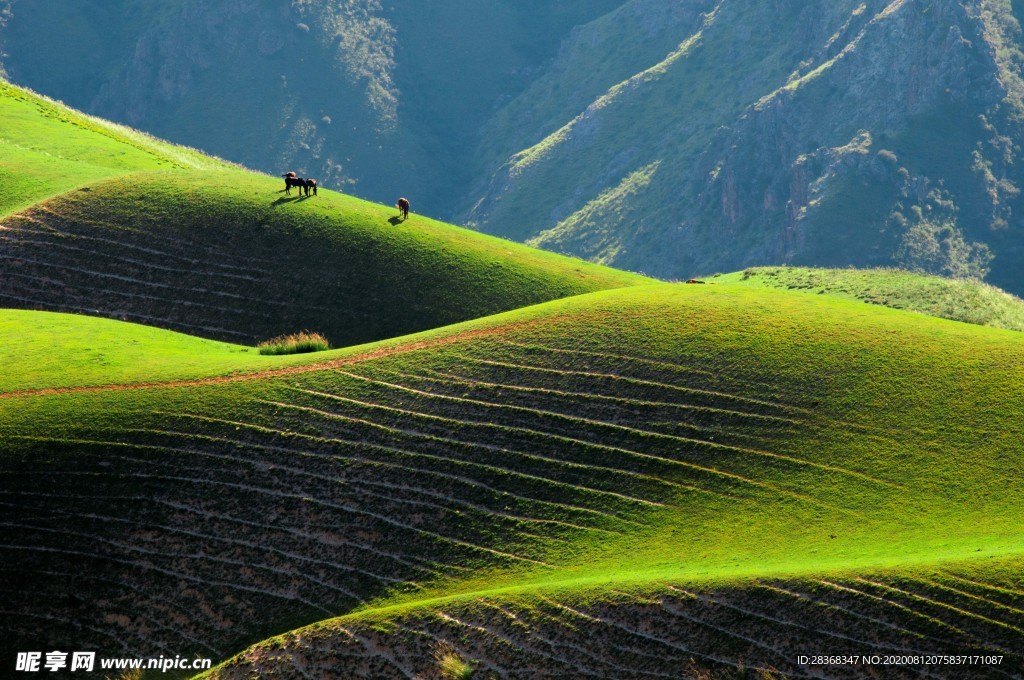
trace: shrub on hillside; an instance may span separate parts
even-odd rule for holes
[[[279,336],[262,342],[257,346],[261,355],[279,355],[315,352],[329,349],[329,343],[322,334],[303,331],[298,333]]]
[[[474,673],[474,668],[471,662],[466,661],[447,643],[440,643],[435,651],[434,656],[438,664],[439,671],[442,678],[446,680],[470,680]]]

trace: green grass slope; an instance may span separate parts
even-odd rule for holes
[[[228,164],[195,151],[163,142],[136,131],[85,115],[0,79],[0,215],[4,214],[83,184],[132,171],[176,168],[201,170],[224,169]]]
[[[252,344],[262,339],[307,329],[322,332],[338,347],[387,338],[554,299],[618,286],[650,283],[650,279],[538,251],[417,216],[399,224],[390,209],[327,191],[309,199],[283,193],[281,182],[87,116],[0,81],[0,216],[0,256],[5,274],[0,280],[0,304],[11,307],[82,313],[148,324],[214,339]]]
[[[677,581],[607,589],[562,587],[542,591],[484,592],[401,610],[387,609],[369,611],[315,624],[265,641],[201,677],[235,680],[257,677],[410,677],[451,680],[441,660],[452,656],[473,669],[473,678],[524,677],[611,678],[626,680],[646,678],[821,678],[908,677],[993,678],[1020,677],[1020,608],[1024,601],[1023,560],[1004,559],[942,564],[919,568],[781,578],[747,578],[717,583]],[[799,664],[798,659],[822,654],[824,644],[832,657],[878,659],[872,662]],[[944,666],[933,661],[937,658],[950,659]]]
[[[378,340],[554,299],[612,287],[650,282],[643,277],[589,264],[414,216],[404,223],[395,220],[395,210],[326,191],[315,197],[285,196],[279,180],[241,172],[205,173],[167,172],[134,174],[102,181],[43,202],[3,220],[0,232],[0,256],[7,264],[7,275],[0,284],[0,299],[5,305],[107,316],[245,344],[302,329],[323,332],[336,347]]]
[[[0,378],[0,392],[54,390],[127,384],[156,383],[180,380],[187,381],[220,376],[250,374],[346,355],[346,351],[336,351],[314,357],[307,355],[272,357],[260,355],[258,348],[219,342],[141,325],[81,315],[7,309],[0,309],[0,365],[5,366]]]
[[[759,267],[725,275],[716,275],[713,280],[719,283],[733,283],[842,297],[963,322],[1024,332],[1024,300],[995,287],[972,279],[951,279],[891,269],[831,269],[788,267]]]
[[[626,653],[644,654],[647,675],[677,674],[684,654],[715,668],[793,663],[787,650],[821,651],[821,630],[832,632],[838,649],[978,650],[1003,654],[1010,677],[1021,672],[1020,582],[1024,481],[1019,430],[1024,393],[1024,336],[840,299],[724,284],[640,286],[564,299],[329,357],[331,361],[253,378],[0,397],[0,521],[8,534],[0,553],[6,582],[4,644],[50,643],[158,654],[162,650],[224,658],[260,639],[338,615],[350,617],[252,649],[223,675],[232,678],[271,658],[285,677],[339,673],[334,657],[369,664],[384,677],[420,672],[408,658],[446,639],[494,674],[516,675],[517,662],[557,670],[576,660],[588,675],[626,677],[604,661],[631,669]],[[629,653],[637,636],[668,645],[671,655],[655,646]],[[516,646],[526,630],[547,637]],[[831,612],[814,628],[806,612]],[[692,633],[684,641],[659,623]],[[54,603],[40,616],[38,601]]]

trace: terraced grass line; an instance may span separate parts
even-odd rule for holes
[[[938,608],[951,610],[957,614],[982,621],[987,624],[1009,629],[1018,633],[1024,633],[1019,627],[994,620],[963,608],[959,608],[945,603],[939,602],[915,593],[911,593],[901,589],[888,585],[871,581],[857,577],[857,581],[884,591],[892,592],[910,599],[916,600]],[[979,643],[993,645],[992,641],[974,637]],[[1005,653],[1014,653],[1009,650],[1001,647],[995,647]]]
[[[931,617],[888,599],[858,590],[849,586],[845,586],[834,583],[827,580],[820,580],[819,583],[827,587],[846,592],[859,596],[871,599],[878,602],[898,609],[914,617],[921,618],[929,623],[945,629],[951,630],[959,635],[963,637],[971,637],[968,633],[937,618]]]
[[[770,388],[775,391],[779,386],[767,381],[754,380],[747,376],[724,375],[711,370],[703,369],[694,366],[654,360],[645,357],[594,351],[588,351],[577,348],[570,349],[548,345],[530,344],[502,338],[499,342],[510,347],[528,350],[532,352],[541,352],[578,357],[590,357],[600,359],[610,359],[620,363],[646,365],[662,373],[669,371],[673,373],[695,374],[714,381],[718,381],[728,377],[729,380],[749,387],[753,386]],[[776,401],[766,400],[770,403],[782,403]],[[786,404],[798,408],[798,404]]]
[[[879,618],[865,615],[829,602],[815,599],[808,595],[793,592],[784,588],[762,583],[755,583],[755,587],[763,588],[772,592],[788,596],[802,602],[806,601],[826,611],[832,610],[842,612],[843,615],[869,622],[874,625],[882,626],[898,633],[905,634],[916,638],[927,639],[943,644],[950,643],[950,640],[930,636],[904,628]],[[900,652],[917,653],[922,653],[922,650],[899,649]]]
[[[804,425],[808,422],[776,416],[682,403],[655,401],[586,392],[560,390],[552,388],[545,388],[472,380],[462,375],[428,369],[428,373],[437,376],[437,381],[477,388],[484,387],[506,390],[590,400],[609,401],[618,404],[626,404],[645,407],[657,407],[670,408],[709,414],[735,415],[747,418],[794,425]],[[406,373],[396,373],[399,377],[410,378],[419,378],[424,377]]]
[[[425,438],[494,451],[500,454],[517,456],[532,461],[556,464],[562,466],[607,471],[615,474],[633,476],[649,481],[654,481],[669,486],[706,493],[714,493],[705,489],[616,468],[591,464],[585,466],[558,458],[539,455],[481,443],[406,429],[386,428],[395,433]],[[551,435],[526,428],[511,427],[484,421],[464,421],[362,401],[355,400],[316,391],[293,388],[305,393],[376,409],[395,412],[417,418],[441,421],[463,427],[469,425],[508,431],[518,431],[533,435],[541,435],[569,443],[587,445],[596,448],[606,448],[586,441]],[[276,402],[265,402],[274,405],[303,410],[323,416],[346,420],[383,428],[384,426],[365,420],[350,418],[341,415],[310,408]],[[647,500],[638,500],[643,504],[666,508],[666,504]],[[512,474],[511,470],[502,469],[504,473]],[[627,453],[632,453],[625,450],[615,449]],[[629,498],[635,502],[639,499]]]
[[[404,390],[424,396],[432,396],[453,400],[459,402],[487,406],[509,410],[520,410],[544,416],[562,417],[592,425],[600,425],[615,429],[619,429],[649,437],[659,437],[683,442],[689,444],[703,444],[710,447],[747,453],[747,451],[735,447],[668,435],[582,418],[572,418],[556,412],[541,411],[469,399],[439,395],[380,381],[372,381],[388,387]],[[719,476],[753,486],[765,488],[783,495],[787,495],[807,503],[838,512],[862,517],[862,513],[836,507],[809,496],[784,489],[772,484],[755,480],[733,473],[684,461],[666,458],[627,449],[617,449],[638,457],[656,460],[712,475]],[[348,377],[362,377],[352,373],[338,371]],[[653,505],[665,508],[664,504],[647,501],[641,501]],[[878,480],[867,478],[871,481],[882,483]],[[594,443],[581,440],[585,443]]]
[[[404,473],[414,473],[451,480],[473,487],[484,489],[497,495],[514,498],[540,505],[549,505],[561,512],[592,514],[624,524],[641,525],[613,514],[581,506],[576,506],[523,496],[489,486],[477,479],[445,473],[440,471],[403,465],[397,463],[368,458],[363,458],[347,452],[343,459],[366,464],[379,468],[393,468]],[[294,433],[287,433],[246,423],[201,417],[197,419],[249,428],[277,435],[304,438],[314,441],[356,445],[360,448],[369,448],[398,453],[403,457],[427,455],[360,441],[339,440]],[[343,457],[337,455],[327,456],[298,449],[224,439],[223,441],[241,447],[295,454],[304,457],[331,459],[338,459]],[[557,480],[546,480],[554,484],[558,484]],[[601,530],[595,527],[579,527],[597,530]],[[186,417],[180,414],[174,414],[178,417]]]
[[[827,630],[786,620],[777,617],[762,614],[747,608],[743,608],[717,599],[700,596],[680,588],[670,585],[669,589],[701,603],[723,608],[747,617],[780,625],[786,628],[797,628],[810,638],[816,638],[820,640],[824,637],[839,639],[879,650],[887,650],[886,646],[878,643]],[[659,603],[674,615],[688,618],[677,610]],[[699,619],[695,620],[699,625],[710,626],[708,622]],[[761,642],[746,638],[747,642],[760,646]],[[722,631],[735,636],[732,631]]]
[[[641,429],[636,431],[647,436],[662,437],[691,444],[699,444],[740,453],[771,457],[800,465],[807,465],[829,471],[856,477],[863,480],[895,488],[907,488],[901,485],[875,478],[860,472],[813,462],[789,456],[756,449],[728,445],[706,440]],[[757,417],[794,424],[799,421],[718,409],[676,404],[667,404],[655,402],[639,402],[635,400],[625,400],[616,397],[586,393],[567,392],[556,390],[460,380],[464,384],[477,386],[482,385],[517,391],[535,392],[579,399],[606,399],[621,402],[642,403],[646,405],[660,405],[703,410],[710,412],[741,414],[745,416]],[[586,421],[616,427],[620,426],[602,421]],[[551,414],[557,412],[537,410],[538,413]],[[500,404],[492,402],[481,402],[499,406]],[[404,377],[413,377],[406,374],[397,374]]]
[[[22,226],[16,229],[0,224],[0,231],[10,232],[15,238],[21,234],[62,237],[74,242],[84,241],[97,243],[156,256],[162,261],[177,260],[188,265],[204,264],[208,266],[240,272],[253,272],[254,266],[242,267],[213,259],[204,261],[196,258],[193,254],[186,255],[158,249],[152,247],[94,235],[76,234],[64,231],[52,224],[34,218],[28,213],[18,213],[18,219],[39,225],[40,229],[33,229]],[[259,279],[251,274],[230,274],[225,272],[217,274],[229,278],[243,278],[243,280],[255,281]],[[192,253],[197,249],[202,249],[201,244],[193,249],[189,248],[190,244],[180,241],[170,241]],[[231,254],[221,251],[207,250],[215,257],[225,257]],[[254,264],[258,262],[262,266],[272,265],[272,260],[251,260]],[[156,240],[166,240],[155,234],[147,234],[148,238]],[[46,241],[47,245],[60,247],[60,242]],[[37,206],[35,210],[46,211],[45,206]],[[98,250],[109,257],[109,252]],[[7,240],[13,238],[6,235]]]
[[[228,582],[218,582],[195,578],[191,578],[184,572],[168,570],[149,564],[129,561],[111,557],[105,557],[104,560],[110,562],[124,564],[137,568],[156,571],[175,578],[199,584],[222,586],[232,590],[246,592],[254,592],[276,598],[297,601],[329,616],[333,615],[331,611],[311,602],[305,601],[292,595],[279,594],[269,590],[255,588]],[[37,546],[17,545],[2,543],[0,547],[6,550],[54,553],[82,558],[92,557],[90,553],[60,548],[46,548]]]
[[[0,524],[9,528],[17,528],[78,537],[86,537],[90,540],[117,548],[130,553],[139,553],[147,558],[154,557],[174,557],[192,561],[207,560],[239,568],[256,569],[281,575],[296,576],[301,573],[303,578],[331,590],[335,590],[352,599],[361,602],[360,598],[354,593],[301,572],[291,572],[282,570],[267,564],[248,562],[217,557],[204,553],[184,554],[177,552],[156,551],[121,541],[101,539],[65,529],[40,528],[33,525],[22,525],[10,523]],[[190,538],[208,539],[210,537],[195,533],[191,533]],[[313,606],[311,602],[298,598],[304,604]],[[248,547],[260,548],[255,543]],[[330,610],[322,609],[325,613],[330,614]]]
[[[670,606],[663,602],[645,601],[643,602],[657,604],[674,616],[698,625],[710,628],[727,636],[742,640],[768,652],[777,660],[787,659],[785,652],[777,647],[766,644],[756,639],[708,622],[696,617],[691,617],[679,609]],[[682,594],[695,599],[700,598],[685,591],[677,590]],[[815,676],[802,676],[806,678]],[[869,644],[868,646],[878,646]]]
[[[733,395],[726,393],[665,384],[654,381],[631,378],[614,374],[610,374],[588,371],[567,371],[534,366],[487,360],[466,356],[459,356],[462,361],[472,361],[484,364],[521,371],[528,371],[547,372],[567,376],[591,377],[630,382],[640,385],[675,391],[714,397],[783,410],[792,410],[810,414],[809,410],[796,407]]]
[[[245,541],[235,538],[220,537],[212,534],[182,529],[178,527],[155,525],[107,515],[101,515],[93,513],[81,513],[73,514],[64,512],[62,516],[99,520],[103,522],[119,523],[139,527],[150,527],[172,533],[179,533],[195,539],[199,539],[213,543],[222,542],[240,545],[265,552],[276,554],[304,563],[325,565],[338,570],[359,573],[380,581],[399,584],[419,585],[414,582],[401,580],[377,574],[355,566],[320,560],[271,547],[264,546],[255,542]],[[358,601],[362,601],[358,595],[314,579],[313,580],[321,585],[338,590]],[[132,499],[141,502],[149,500],[141,497]],[[120,543],[125,548],[130,547]],[[15,507],[5,503],[9,507]],[[46,531],[50,529],[40,529]]]
[[[135,584],[120,580],[112,579],[96,575],[89,575],[89,580],[109,583],[114,585],[119,589],[143,594],[144,592]],[[73,581],[82,577],[81,573],[72,573],[61,571],[42,571],[42,575],[54,577],[65,582]],[[222,655],[222,650],[209,645],[203,640],[185,635],[184,637],[196,645],[215,655]],[[146,621],[156,629],[171,630],[177,635],[181,635],[181,631],[150,617],[146,617]],[[0,572],[14,573],[16,569],[10,567],[0,566]],[[177,613],[181,615],[188,615],[185,610],[179,609]]]
[[[600,489],[578,486],[489,464],[463,460],[453,461],[461,465],[476,468],[495,473],[499,476],[514,476],[531,481],[538,481],[582,492],[589,495],[610,496],[619,500],[623,500],[643,506],[658,507],[667,507],[660,503]],[[337,439],[326,437],[315,437],[307,435],[297,435],[267,428],[259,428],[271,434],[298,436],[315,441],[353,445],[363,448],[371,448],[402,456],[434,460],[445,463],[446,459],[439,456],[418,451],[409,450],[356,440]],[[336,416],[347,421],[367,425],[374,428],[387,430],[397,434],[406,434],[406,432],[368,421],[359,419]],[[602,513],[592,509],[593,512],[624,521],[628,521],[610,513]],[[422,434],[423,438],[440,440],[440,438]],[[239,423],[244,426],[256,427],[246,423]],[[417,467],[407,469],[420,471]],[[573,509],[584,510],[571,505]],[[471,484],[478,485],[474,480]]]
[[[478,545],[436,532],[420,529],[366,509],[360,509],[318,498],[301,497],[276,491],[271,489],[222,481],[164,475],[132,473],[119,473],[119,477],[135,479],[150,479],[160,481],[182,481],[190,484],[215,486],[238,489],[253,494],[261,494],[286,498],[299,498],[304,501],[365,515],[390,525],[418,533],[449,543],[488,553],[501,557],[545,567],[554,567],[550,564]],[[121,442],[89,440],[65,441],[69,443],[89,444],[107,446],[120,446],[194,455],[200,455],[217,458],[226,458],[218,455],[185,449],[156,445],[128,444]],[[55,475],[73,475],[78,473],[59,471]],[[37,437],[36,441],[46,441]],[[334,481],[331,477],[326,479]]]

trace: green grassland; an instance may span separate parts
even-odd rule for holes
[[[325,630],[398,632],[411,620],[477,611],[481,601],[533,616],[522,602],[548,596],[572,608],[577,597],[598,608],[634,592],[633,608],[671,587],[706,589],[716,602],[727,592],[741,610],[751,582],[849,585],[859,578],[926,598],[931,592],[898,585],[947,564],[960,576],[1003,589],[1011,567],[988,579],[985,564],[1017,560],[1022,550],[1018,436],[1024,381],[1022,335],[837,299],[738,285],[693,286],[664,284],[598,292],[523,309],[406,339],[385,355],[368,347],[340,362],[308,365],[300,372],[225,382],[7,397],[0,401],[7,502],[21,541],[6,556],[26,594],[52,597],[67,552],[91,565],[73,577],[79,591],[95,593],[104,627],[84,633],[52,620],[18,625],[22,636],[64,635],[99,645],[108,636],[133,649],[148,645],[143,633],[159,623],[166,644],[222,658],[260,638],[358,609]],[[1020,603],[992,591],[1000,637],[971,642],[983,650],[1013,649],[1021,634],[1010,611]],[[927,604],[908,595],[911,607],[862,614],[879,620],[871,635],[929,615]],[[735,630],[771,649],[783,633],[739,622]],[[993,618],[967,598],[946,624],[963,630],[971,612]],[[763,652],[743,659],[777,665],[784,654]],[[502,651],[483,646],[472,653],[500,664]],[[736,665],[739,657],[718,657],[703,648],[714,667]],[[821,642],[806,630],[796,645],[806,651]],[[268,649],[264,644],[237,660],[243,666]],[[326,642],[307,672],[330,656]]]
[[[98,649],[110,656],[198,655],[228,661],[213,677],[440,676],[440,663],[489,676],[671,677],[770,669],[801,677],[795,656],[823,652],[823,638],[844,652],[1000,653],[1011,678],[1024,671],[1023,505],[1019,424],[1024,416],[1024,334],[936,317],[944,315],[985,323],[1014,318],[1014,299],[971,318],[952,313],[991,291],[892,272],[757,271],[716,277],[711,285],[666,284],[473,233],[418,216],[398,223],[393,210],[327,191],[310,198],[283,195],[279,181],[200,158],[190,167],[188,151],[77,119],[72,111],[25,95],[24,126],[39,126],[33,152],[15,160],[29,171],[44,153],[58,153],[72,169],[2,219],[0,301],[25,309],[0,312],[0,612],[0,659],[24,649]],[[304,329],[323,332],[339,350],[292,356],[259,356],[254,341]],[[140,154],[117,165],[102,146],[123,143]]]
[[[0,286],[0,302],[9,306],[106,316],[246,345],[303,329],[324,333],[335,347],[397,336],[562,297],[652,280],[536,250],[418,216],[399,223],[392,209],[325,190],[310,198],[284,194],[282,183],[88,117],[4,83],[0,92],[0,140],[9,147],[0,211],[11,210],[0,227],[0,256],[8,268]]]
[[[1024,332],[1024,301],[996,287],[971,279],[951,279],[891,269],[831,269],[788,267],[760,267],[711,278],[715,282],[734,283],[841,297],[964,322]]]
[[[323,332],[336,347],[392,337],[553,299],[611,287],[651,282],[646,278],[539,251],[418,216],[398,223],[395,210],[324,190],[312,198],[284,195],[281,181],[244,172],[196,173],[168,171],[115,177],[50,199],[5,220],[0,255],[14,263],[0,293],[8,304],[43,305],[46,309],[103,315],[246,344],[302,329]]]
[[[228,164],[195,151],[165,143],[133,130],[82,114],[38,95],[0,80],[0,215],[25,207],[39,200],[96,180],[132,171],[168,168],[207,170],[228,168]]]

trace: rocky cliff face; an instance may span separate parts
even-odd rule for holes
[[[953,275],[981,275],[1018,293],[1024,291],[1024,210],[1019,197],[1024,85],[1018,11],[1010,0],[838,0],[824,4],[792,0],[609,0],[550,3],[534,0],[313,2],[309,0],[177,0],[149,5],[117,0],[52,0],[39,6],[16,0],[8,26],[0,31],[11,77],[77,106],[272,172],[290,169],[319,178],[322,184],[384,202],[408,194],[417,209],[518,240],[667,278],[681,278],[757,264],[900,265]],[[59,37],[45,54],[36,48],[43,34]]]

